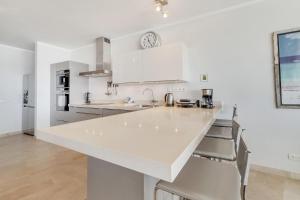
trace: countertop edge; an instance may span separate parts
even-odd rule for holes
[[[113,151],[96,148],[94,148],[86,144],[71,140],[60,137],[56,135],[49,134],[41,130],[36,130],[36,138],[45,142],[48,142],[83,154],[89,156],[109,162],[129,169],[141,173],[160,179],[171,182],[175,179],[170,172],[171,172],[171,164],[170,166],[166,164],[155,162],[157,161],[148,160],[127,155],[118,153],[114,153]],[[141,165],[137,165],[138,162]]]
[[[166,163],[158,161],[146,159],[142,157],[139,157],[132,155],[107,149],[96,147],[83,142],[79,142],[75,140],[71,139],[66,139],[65,137],[54,134],[48,133],[46,129],[44,130],[42,129],[36,130],[36,138],[41,140],[61,146],[95,158],[103,160],[147,175],[170,182],[173,182],[192,154],[201,141],[204,136],[213,123],[217,115],[220,111],[219,105],[217,109],[213,114],[210,120],[203,126],[202,130],[194,130],[198,132],[191,142],[187,145],[182,153],[171,163]]]
[[[179,174],[185,165],[193,154],[193,153],[196,149],[214,122],[216,114],[213,119],[210,122],[205,128],[206,129],[201,130],[198,136],[192,141],[190,145],[188,145],[184,151],[181,154],[175,161],[172,165],[171,170],[171,177],[173,177],[172,181],[170,182],[173,182]]]
[[[112,104],[100,105],[89,105],[81,104],[83,105],[77,104],[69,104],[69,107],[79,108],[83,108],[98,109],[103,109],[116,110],[133,111],[137,111],[147,109],[145,108],[141,108],[137,106],[120,106]]]

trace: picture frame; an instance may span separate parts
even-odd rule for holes
[[[295,29],[291,29],[282,31],[274,32],[273,35],[274,59],[274,71],[275,89],[276,107],[286,109],[300,109],[300,28]]]

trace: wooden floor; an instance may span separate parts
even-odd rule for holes
[[[60,147],[35,140],[33,137],[24,135],[17,135],[0,138],[0,200],[84,200],[86,196],[86,157],[80,154]],[[247,200],[300,200],[300,182],[288,179],[278,176],[273,176],[258,172],[251,172],[249,182],[249,186],[247,190]]]
[[[75,152],[39,141],[30,136],[22,135],[16,135],[7,137],[0,138],[0,200],[81,200],[85,199],[86,193],[86,157]]]

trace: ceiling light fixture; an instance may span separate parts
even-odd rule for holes
[[[157,12],[161,12],[164,18],[167,18],[168,16],[167,8],[168,2],[168,0],[154,0],[155,5],[155,9]]]
[[[166,18],[168,17],[168,14],[165,10],[163,13],[163,17]]]
[[[159,12],[161,11],[161,5],[157,5],[156,7],[156,11]]]

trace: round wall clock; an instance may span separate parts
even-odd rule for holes
[[[153,32],[148,32],[143,35],[142,36],[140,40],[141,46],[144,49],[150,48],[157,47],[161,45],[161,41],[160,37],[157,33]]]

